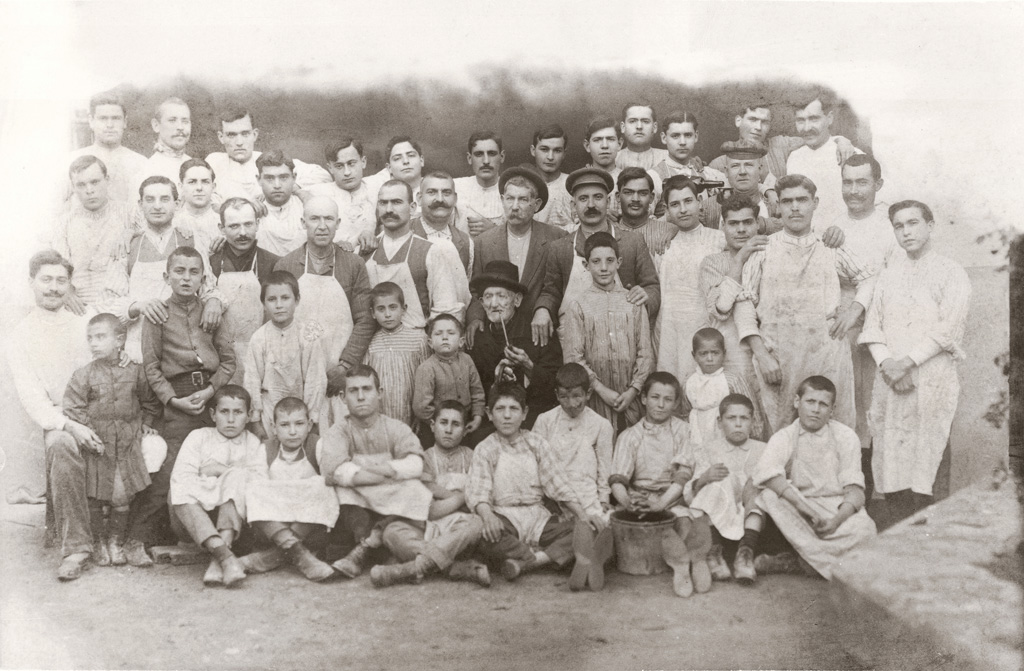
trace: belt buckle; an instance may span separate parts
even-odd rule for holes
[[[196,371],[191,374],[191,381],[193,385],[197,388],[201,388],[205,386],[203,383],[203,375],[202,371]]]

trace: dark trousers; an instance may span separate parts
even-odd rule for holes
[[[496,514],[503,526],[502,534],[496,542],[490,542],[485,539],[480,540],[477,547],[478,553],[491,560],[498,561],[508,558],[527,561],[534,559],[534,552],[529,545],[519,539],[515,526],[504,516]],[[540,549],[550,557],[553,563],[560,567],[569,563],[574,557],[572,543],[575,521],[559,521],[553,515],[546,523],[539,540]]]
[[[68,432],[53,430],[44,433],[47,479],[48,518],[47,522],[48,530],[52,528],[56,542],[60,543],[62,556],[83,552],[91,552],[93,548],[89,504],[86,492],[86,461],[74,438]]]
[[[192,430],[213,425],[208,413],[204,412],[197,416],[184,413],[168,405],[164,407],[163,422],[160,432],[167,444],[167,457],[158,472],[151,474],[151,484],[134,498],[131,504],[131,518],[129,530],[129,537],[141,540],[147,545],[176,542],[171,526],[168,499],[170,478],[177,455],[183,442]]]

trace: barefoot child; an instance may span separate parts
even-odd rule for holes
[[[243,566],[230,548],[241,531],[245,516],[245,489],[249,477],[264,477],[267,469],[265,454],[259,439],[245,429],[250,410],[250,397],[243,387],[226,384],[214,394],[209,403],[209,411],[215,426],[196,429],[183,442],[171,474],[170,487],[170,502],[175,521],[190,539],[207,550],[213,557],[203,579],[204,584],[232,586],[245,578]]]
[[[692,355],[699,368],[686,381],[684,387],[686,401],[690,408],[689,416],[690,442],[696,448],[708,441],[721,436],[719,429],[719,403],[730,394],[742,394],[748,398],[752,397],[746,381],[723,368],[726,355],[725,342],[722,333],[713,328],[701,328],[692,337]],[[751,436],[761,436],[762,426],[759,416],[754,416]]]
[[[565,470],[571,485],[588,514],[599,515],[608,520],[610,510],[608,477],[612,459],[612,428],[610,423],[586,405],[592,392],[588,372],[580,364],[570,363],[559,368],[555,378],[555,393],[560,406],[539,416],[533,430],[547,439],[554,454]],[[590,542],[598,541],[600,551],[598,559],[602,564],[610,558],[613,547],[610,528]],[[570,589],[577,592],[587,581],[587,571],[574,571],[570,579]],[[591,584],[591,589],[600,591],[602,584]]]
[[[765,444],[750,438],[754,409],[752,399],[740,394],[729,394],[720,403],[718,421],[720,436],[709,440],[696,449],[695,475],[684,487],[684,498],[690,508],[704,511],[710,519],[713,544],[707,560],[714,580],[727,580],[732,576],[744,584],[752,584],[757,575],[754,569],[754,556],[760,533],[764,526],[764,513],[752,503],[757,493],[751,481],[754,468],[763,453]],[[739,541],[732,572],[723,558],[723,538],[732,543]]]
[[[100,439],[97,452],[85,452],[86,470],[86,491],[93,536],[93,557],[97,565],[122,565],[128,562],[135,566],[152,566],[152,561],[138,542],[128,545],[133,551],[126,557],[124,545],[128,530],[129,503],[135,495],[149,485],[150,481],[141,447],[143,436],[152,436],[160,441],[152,425],[160,410],[160,405],[149,384],[142,366],[133,362],[124,367],[119,366],[127,331],[116,315],[105,313],[90,318],[88,325],[87,343],[95,360],[73,373],[66,389],[63,403],[65,416],[92,429]],[[104,521],[104,508],[110,506],[109,518]]]
[[[313,422],[325,424],[326,405],[324,401],[327,384],[325,361],[318,330],[294,320],[296,308],[300,300],[299,283],[288,271],[275,271],[269,274],[261,289],[261,300],[271,320],[259,327],[250,340],[244,371],[244,386],[253,399],[260,399],[251,414],[249,428],[261,441],[275,435],[273,411],[277,403],[288,396],[303,399]]]
[[[426,436],[427,444],[433,439],[426,429],[433,418],[437,403],[446,400],[456,400],[465,406],[469,406],[472,418],[466,428],[466,433],[473,433],[480,425],[484,415],[485,393],[476,366],[470,356],[462,350],[464,343],[463,325],[455,316],[445,313],[435,317],[428,322],[426,331],[430,339],[430,347],[433,353],[416,369],[413,397],[413,411],[421,423],[421,437]]]
[[[370,293],[371,312],[379,327],[371,339],[363,362],[377,371],[381,380],[381,413],[411,426],[413,422],[412,404],[415,373],[420,364],[431,355],[430,343],[423,330],[404,325],[403,320],[406,309],[404,293],[396,283],[382,282],[373,287]]]
[[[617,282],[617,272],[622,260],[617,239],[604,232],[592,234],[586,241],[584,247],[585,265],[593,280],[591,285],[568,303],[564,319],[565,339],[563,346],[565,363],[578,363],[587,368],[595,394],[590,399],[589,406],[610,421],[617,434],[640,419],[640,407],[637,400],[643,382],[654,366],[647,310],[628,301],[626,289]]]
[[[772,436],[754,470],[753,484],[763,489],[757,497],[758,506],[765,510],[804,562],[828,580],[841,555],[856,545],[876,535],[876,526],[865,511],[864,478],[861,468],[860,442],[854,429],[831,418],[837,391],[832,381],[822,376],[812,376],[800,382],[794,403],[799,418]],[[762,560],[768,560],[767,555],[760,555],[754,565],[762,572]]]
[[[267,479],[250,479],[246,491],[247,522],[275,545],[273,550],[252,553],[241,558],[242,563],[248,573],[269,571],[277,567],[286,559],[309,580],[320,581],[335,575],[332,568],[315,557],[305,544],[306,539],[335,525],[338,515],[338,501],[332,489],[328,487],[320,474],[317,450],[319,439],[305,403],[297,397],[286,397],[277,403],[273,412],[273,436],[265,442]]]
[[[473,454],[471,449],[462,445],[466,423],[466,407],[457,401],[449,400],[441,403],[431,425],[435,440],[435,445],[426,451],[421,479],[434,496],[425,525],[402,520],[389,523],[383,531],[383,543],[402,564],[374,566],[370,574],[373,584],[379,588],[403,582],[420,582],[424,576],[437,572],[446,573],[449,579],[475,582],[486,587],[490,586],[490,577],[486,565],[472,559],[456,560],[459,555],[474,547],[481,537],[483,522],[466,507],[465,490]]]
[[[550,563],[560,567],[567,565],[576,553],[577,561],[589,562],[599,572],[603,567],[580,555],[573,543],[575,523],[591,525],[598,533],[608,525],[602,516],[588,514],[578,500],[562,467],[552,454],[550,446],[538,433],[521,429],[527,414],[524,389],[513,382],[499,382],[492,388],[488,402],[488,414],[496,430],[475,447],[466,494],[468,506],[483,519],[483,537],[477,550],[495,561],[502,561],[501,572],[508,581],[515,580],[519,575]],[[545,495],[568,508],[576,520],[561,520],[545,507],[542,500]]]
[[[662,540],[664,559],[674,571],[674,591],[679,596],[688,598],[694,591],[705,592],[711,588],[711,577],[706,557],[711,545],[709,519],[701,512],[686,508],[682,500],[683,488],[692,476],[695,463],[694,451],[688,440],[688,424],[674,415],[681,396],[679,383],[673,375],[659,371],[652,374],[644,381],[641,400],[646,412],[642,420],[622,433],[616,444],[610,480],[612,494],[623,509],[636,513],[669,511],[677,517],[674,527],[666,531]]]

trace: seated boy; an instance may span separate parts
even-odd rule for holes
[[[130,361],[124,368],[120,365],[127,329],[114,314],[104,313],[92,317],[88,324],[87,341],[95,360],[73,373],[65,392],[63,403],[65,416],[92,429],[100,440],[96,452],[84,452],[86,467],[84,486],[89,503],[89,515],[93,537],[93,558],[97,565],[122,565],[126,563],[142,567],[152,566],[152,562],[139,539],[128,545],[130,552],[126,555],[124,543],[128,532],[129,502],[151,483],[142,450],[142,437],[151,436],[160,440],[152,426],[160,411],[160,404],[153,393],[141,365]],[[110,507],[109,518],[105,520],[104,509]]]
[[[663,556],[674,572],[673,589],[678,596],[689,597],[694,591],[705,592],[711,588],[711,577],[706,557],[711,545],[709,520],[702,512],[688,509],[682,503],[683,489],[693,474],[695,462],[694,451],[688,441],[689,431],[687,423],[674,416],[681,397],[680,384],[672,374],[659,371],[649,375],[643,384],[641,400],[646,413],[640,422],[623,432],[617,441],[609,480],[613,496],[622,508],[636,513],[669,511],[677,517],[674,527],[666,531],[662,538]]]
[[[610,510],[608,476],[611,465],[613,448],[612,427],[609,421],[586,405],[592,392],[589,376],[585,368],[578,363],[567,363],[559,369],[555,377],[555,394],[560,406],[538,416],[533,430],[548,441],[555,456],[566,471],[570,484],[587,513],[608,519]],[[598,553],[597,560],[603,565],[611,556],[613,549],[611,531],[610,527],[588,542],[597,542]],[[584,570],[584,563],[578,563],[579,570],[574,570],[569,585],[574,592],[580,589],[588,582],[589,571]],[[602,584],[590,584],[591,589],[600,591]],[[580,532],[588,531],[581,525],[577,525]],[[579,542],[588,540],[580,537]]]
[[[843,554],[856,545],[877,535],[875,525],[864,509],[865,501],[860,442],[855,430],[831,418],[837,390],[831,380],[822,376],[811,376],[800,383],[794,403],[799,419],[772,436],[754,470],[753,484],[763,489],[756,499],[757,505],[767,513],[804,562],[826,579],[831,579],[832,569]],[[755,562],[758,572],[762,572],[762,554]]]
[[[713,544],[707,559],[713,579],[726,580],[733,576],[742,583],[751,584],[755,580],[754,555],[759,534],[764,525],[763,513],[752,504],[757,493],[750,480],[753,471],[764,450],[765,444],[750,438],[754,409],[752,399],[740,394],[729,394],[720,403],[718,421],[720,437],[707,441],[696,450],[695,476],[684,486],[684,498],[690,508],[703,511],[710,519]],[[732,542],[739,541],[732,573],[723,557],[723,538]]]
[[[195,429],[183,442],[170,477],[170,501],[176,530],[210,552],[213,558],[203,578],[204,584],[232,586],[245,578],[243,566],[231,550],[232,544],[241,532],[245,516],[245,489],[250,476],[265,477],[266,467],[265,455],[259,440],[245,429],[250,410],[251,399],[245,389],[236,385],[225,385],[214,394],[208,405],[215,427]]]
[[[342,396],[349,413],[348,418],[331,426],[322,438],[321,468],[327,484],[334,487],[340,506],[339,520],[334,536],[345,535],[355,546],[347,555],[331,564],[335,570],[349,578],[356,578],[371,561],[371,551],[381,546],[381,530],[394,517],[420,522],[426,522],[433,495],[420,480],[423,470],[423,449],[408,425],[380,413],[380,384],[376,371],[360,363],[346,371]]]
[[[334,525],[338,517],[338,500],[320,475],[317,451],[319,440],[308,407],[300,398],[286,397],[278,402],[273,410],[273,436],[265,442],[267,479],[250,480],[246,492],[247,522],[275,545],[273,550],[252,553],[241,558],[243,566],[250,573],[266,571],[278,567],[286,557],[308,580],[321,581],[334,575],[333,568],[315,557],[305,544],[307,538]]]
[[[598,533],[608,525],[601,515],[589,515],[578,500],[561,465],[554,457],[546,440],[538,434],[521,428],[528,411],[523,387],[511,382],[499,382],[491,389],[487,412],[496,430],[475,447],[466,494],[467,504],[483,519],[483,537],[477,550],[489,558],[502,561],[501,572],[508,581],[515,580],[519,575],[550,563],[560,567],[567,565],[577,549],[573,545],[574,522],[557,518],[545,507],[542,499],[545,495],[568,508],[575,517],[577,524],[588,524]],[[577,555],[577,561],[592,562],[592,558]]]
[[[481,536],[483,525],[481,519],[466,509],[465,490],[473,454],[471,449],[462,445],[466,423],[466,407],[457,401],[449,400],[440,404],[431,425],[436,443],[426,451],[422,480],[434,496],[426,524],[399,519],[390,523],[383,530],[383,543],[402,564],[373,566],[370,573],[373,584],[379,588],[403,582],[420,582],[426,574],[445,572],[450,579],[472,581],[486,587],[490,586],[490,577],[486,565],[473,560],[456,560],[458,556],[476,545]]]
[[[685,401],[689,407],[690,441],[695,448],[712,439],[721,437],[719,430],[719,403],[730,394],[739,394],[753,399],[746,381],[723,368],[726,355],[724,336],[716,328],[701,328],[692,337],[692,355],[699,368],[684,382]],[[747,432],[756,437],[762,436],[763,424],[759,415],[752,417],[753,426]]]
[[[404,325],[403,319],[406,309],[405,295],[400,286],[392,282],[380,282],[370,291],[370,299],[372,315],[379,327],[371,339],[363,362],[377,371],[381,380],[381,413],[412,426],[413,422],[412,404],[415,373],[420,364],[431,355],[430,343],[423,330]]]
[[[432,354],[417,368],[414,379],[413,412],[420,421],[422,437],[430,433],[424,430],[432,419],[438,402],[451,399],[470,407],[472,418],[466,428],[466,433],[473,433],[483,421],[485,393],[475,364],[470,356],[462,350],[464,343],[463,324],[455,317],[445,313],[432,318],[426,328]]]

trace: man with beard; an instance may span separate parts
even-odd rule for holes
[[[480,274],[474,277],[471,288],[486,316],[487,324],[476,337],[471,355],[479,373],[484,389],[489,390],[498,381],[510,381],[525,386],[529,411],[524,426],[531,428],[538,415],[558,405],[555,393],[555,375],[562,364],[562,349],[557,339],[551,339],[545,346],[534,344],[530,320],[532,314],[521,309],[528,288],[518,281],[518,269],[510,261],[496,260],[488,263]],[[488,419],[465,442],[473,446],[493,431],[493,425]]]
[[[442,171],[434,171],[424,176],[420,186],[420,199],[422,216],[413,218],[411,225],[412,232],[432,242],[442,240],[452,243],[457,250],[464,269],[468,275],[472,270],[474,258],[474,241],[470,236],[456,226],[459,211],[456,207],[459,201],[455,181],[449,174]]]
[[[574,229],[576,224],[573,218],[571,199],[565,187],[567,175],[560,169],[564,159],[567,142],[567,135],[560,125],[555,124],[540,128],[535,132],[530,150],[535,166],[546,182],[548,191],[548,203],[534,216],[538,221],[557,227],[568,232]]]
[[[561,316],[570,299],[579,295],[591,285],[592,279],[584,264],[583,247],[586,238],[597,232],[607,232],[617,239],[622,260],[618,272],[619,283],[628,290],[628,300],[635,305],[646,306],[649,318],[657,318],[661,295],[657,274],[652,257],[642,236],[614,225],[608,218],[609,195],[614,189],[613,180],[607,172],[596,168],[582,168],[570,174],[566,185],[571,194],[580,226],[573,234],[548,243],[544,285],[535,305],[532,324],[534,340],[541,345],[546,344],[554,328],[554,315]]]
[[[623,120],[620,126],[625,145],[616,155],[615,163],[618,168],[635,167],[651,169],[667,158],[668,152],[664,149],[652,147],[653,139],[659,127],[653,107],[648,101],[630,101],[623,107]]]
[[[261,224],[257,239],[262,247],[279,256],[285,256],[306,242],[306,230],[302,223],[303,207],[302,201],[297,197],[293,197],[295,185],[295,164],[291,158],[280,150],[272,150],[261,155],[256,161],[258,180],[266,206],[267,212],[261,219]]]
[[[184,151],[191,135],[191,122],[190,109],[184,101],[176,97],[172,97],[163,101],[157,108],[150,125],[157,136],[153,154],[148,158],[139,179],[154,175],[161,175],[173,181],[178,181],[180,166],[191,158]]]
[[[68,158],[72,161],[82,156],[91,155],[100,159],[106,167],[110,185],[109,194],[111,199],[127,204],[134,202],[139,178],[145,167],[147,158],[123,146],[122,142],[126,124],[126,109],[122,99],[111,93],[102,93],[95,96],[90,100],[88,122],[95,141],[89,146],[73,151]],[[65,187],[65,199],[74,195],[71,191]]]
[[[520,309],[522,314],[532,315],[534,306],[543,286],[548,242],[564,236],[565,232],[536,220],[535,213],[544,206],[548,197],[546,181],[536,172],[527,168],[514,167],[503,172],[499,180],[505,219],[504,223],[477,238],[473,278],[480,276],[488,265],[496,261],[509,261],[517,268],[517,281],[526,287]],[[487,317],[480,301],[474,297],[468,309],[466,335],[468,348],[473,348],[477,331],[483,330]]]
[[[468,142],[467,161],[473,173],[471,176],[454,179],[454,187],[458,195],[458,199],[471,233],[476,236],[498,224],[502,213],[501,201],[498,186],[498,180],[505,157],[501,138],[493,131],[477,131],[471,135]],[[420,187],[420,204],[424,192]]]

